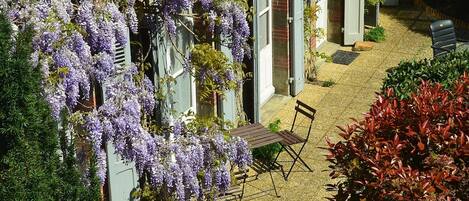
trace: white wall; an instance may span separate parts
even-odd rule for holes
[[[318,47],[322,45],[327,39],[327,23],[328,19],[327,6],[327,1],[329,0],[317,0],[317,3],[320,8],[320,9],[318,12],[318,19],[316,24],[317,28],[321,28],[323,31],[323,35],[317,40],[316,47]]]

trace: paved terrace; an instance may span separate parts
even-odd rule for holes
[[[264,126],[276,119],[281,119],[283,129],[289,129],[294,116],[294,106],[297,99],[306,103],[318,110],[313,126],[312,135],[302,155],[303,158],[315,172],[306,172],[297,164],[286,183],[278,172],[273,174],[281,198],[276,198],[270,182],[270,177],[268,173],[260,176],[258,180],[246,183],[246,192],[244,200],[324,200],[334,193],[326,191],[325,185],[333,182],[329,177],[328,164],[324,156],[327,152],[317,147],[326,147],[325,140],[326,136],[335,141],[339,140],[337,125],[344,125],[352,122],[350,118],[361,118],[362,114],[368,111],[371,103],[375,100],[375,91],[379,91],[386,74],[386,70],[397,65],[402,59],[428,58],[432,56],[431,47],[431,40],[427,32],[431,20],[416,8],[402,6],[398,8],[383,8],[381,12],[381,25],[386,29],[386,41],[375,44],[373,51],[360,52],[360,56],[349,66],[330,63],[323,64],[319,69],[319,80],[333,80],[337,83],[333,87],[327,88],[315,85],[306,84],[304,91],[295,98],[277,96],[264,106],[262,116]],[[321,50],[330,54],[338,48],[344,50],[351,50],[351,47],[342,47],[332,44],[326,44]],[[308,123],[304,118],[300,118],[300,126],[295,132],[306,135]],[[281,155],[284,160],[289,159],[285,153]]]

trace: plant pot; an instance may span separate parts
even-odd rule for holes
[[[384,0],[383,5],[388,6],[398,6],[399,4],[399,0]]]
[[[379,8],[380,8],[379,4],[376,5],[366,4],[366,8],[365,6],[366,11],[364,17],[364,21],[365,25],[371,26],[375,27],[379,25]]]

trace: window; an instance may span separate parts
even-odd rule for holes
[[[258,23],[259,31],[259,44],[261,49],[270,44],[270,11],[265,11],[259,18],[259,25]]]
[[[259,0],[259,9],[257,10],[262,11],[265,9],[270,6],[269,3],[270,0]]]
[[[175,78],[175,83],[172,83],[171,90],[172,95],[171,100],[172,108],[177,112],[182,113],[186,112],[194,106],[193,94],[194,92],[193,88],[194,86],[192,78],[189,74],[184,73],[183,64],[184,56],[180,54],[188,55],[191,48],[192,37],[191,33],[187,29],[187,27],[191,27],[192,23],[189,19],[182,17],[180,21],[176,19],[176,36],[172,39],[168,37],[166,40],[167,50],[166,56],[168,62],[167,67],[172,77]]]

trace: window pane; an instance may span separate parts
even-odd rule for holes
[[[191,95],[192,89],[192,84],[190,76],[186,74],[182,74],[176,78],[176,83],[174,86],[173,91],[174,89],[173,100],[174,102],[173,109],[180,113],[185,112],[190,108],[192,107],[191,102],[192,104],[192,93]]]
[[[259,0],[259,9],[258,11],[260,12],[269,6],[269,1],[271,0]]]
[[[270,44],[270,26],[269,12],[267,12],[265,13],[259,17],[259,42],[260,48],[262,48]]]
[[[183,55],[180,54],[182,53],[188,56],[190,48],[191,36],[190,32],[182,25],[178,22],[179,25],[177,26],[176,33],[176,38],[173,39],[174,45],[178,46],[177,47],[177,49],[173,47],[172,46],[173,45],[170,41],[168,45],[171,45],[171,50],[170,52],[171,56],[171,73],[175,73],[179,71],[183,68]],[[183,19],[180,21],[184,22],[186,27],[190,27],[190,23],[186,20]]]

